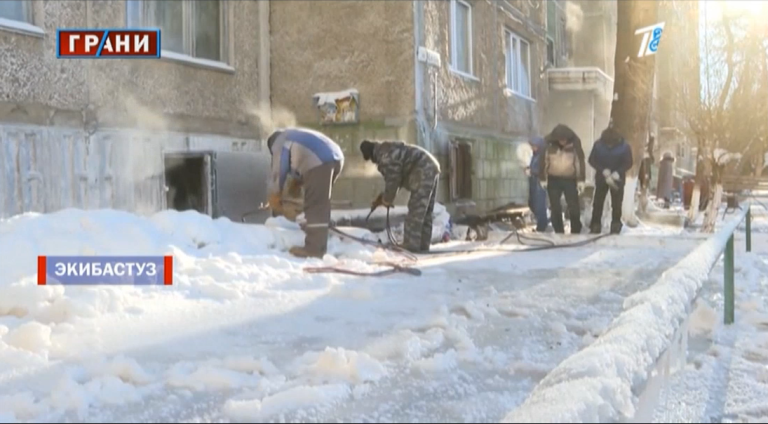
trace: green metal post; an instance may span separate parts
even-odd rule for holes
[[[748,205],[748,207],[746,215],[746,224],[745,222],[746,230],[746,252],[751,252],[752,247],[751,232],[751,209]]]
[[[734,292],[734,237],[733,234],[729,237],[726,247],[724,257],[724,323],[727,325],[734,323],[734,311],[735,307]]]

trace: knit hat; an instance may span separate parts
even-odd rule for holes
[[[377,143],[372,141],[367,140],[363,140],[360,145],[360,150],[363,156],[364,160],[369,161],[373,160],[374,150]]]
[[[267,146],[270,152],[271,154],[272,152],[272,148],[276,140],[284,131],[285,130],[275,130],[269,137],[267,141]]]

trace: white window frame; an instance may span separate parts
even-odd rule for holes
[[[230,39],[230,6],[226,0],[219,0],[220,15],[220,60],[213,60],[194,56],[195,45],[194,10],[194,0],[172,0],[182,2],[183,40],[183,53],[161,49],[161,58],[200,67],[230,72],[234,72],[234,68],[231,66],[233,55]],[[126,0],[126,27],[148,27],[154,20],[152,14],[154,9],[150,6],[155,2],[165,0]],[[136,4],[138,4],[138,17],[135,13]]]
[[[531,75],[531,55],[532,53],[531,44],[528,40],[508,29],[505,29],[504,32],[506,44],[504,55],[505,55],[505,83],[507,91],[528,100],[535,101],[533,97],[533,79]],[[510,72],[509,65],[519,67],[514,74],[518,79],[517,83],[518,87],[522,87],[522,81],[523,73],[519,71],[521,66],[525,66],[527,70],[526,74],[528,79],[528,85],[530,93],[526,94],[514,88],[513,81],[509,80]],[[521,64],[521,48],[524,42],[528,46],[527,64]],[[513,40],[515,40],[515,50],[513,53]],[[511,63],[514,59],[514,64]]]
[[[472,6],[468,2],[461,0],[451,0],[450,5],[450,47],[451,51],[450,58],[450,70],[454,73],[473,80],[480,80],[474,74],[473,45],[473,23]],[[469,64],[469,68],[468,72],[460,70],[458,62],[457,35],[457,3],[460,3],[468,9],[468,22],[467,26],[469,43],[467,47],[468,51]]]
[[[2,17],[0,17],[0,30],[39,37],[43,37],[45,35],[45,31],[41,28],[35,25],[34,24],[33,2],[26,0],[14,0],[17,1],[21,1],[24,15],[25,15],[25,20],[21,21]],[[1,1],[7,1],[5,0],[0,0]]]

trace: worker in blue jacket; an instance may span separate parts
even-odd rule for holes
[[[590,228],[591,233],[598,234],[602,232],[602,217],[605,200],[609,190],[611,195],[612,219],[610,230],[611,234],[619,234],[623,226],[621,221],[626,173],[633,166],[633,159],[631,147],[615,129],[610,127],[603,131],[600,138],[595,142],[587,162],[596,170],[595,181],[595,190],[591,223]]]
[[[533,152],[527,172],[529,180],[529,199],[528,201],[529,207],[536,220],[536,232],[543,232],[547,229],[549,222],[547,211],[547,192],[541,185],[538,175],[538,170],[540,169],[542,157],[544,153],[545,145],[545,140],[541,137],[533,137],[529,143]]]
[[[276,214],[283,214],[282,193],[289,175],[302,182],[304,189],[304,212],[306,220],[305,231],[305,246],[294,246],[289,251],[292,255],[303,258],[312,257],[322,258],[327,251],[328,237],[330,225],[332,188],[342,171],[345,158],[339,145],[327,136],[317,131],[305,128],[288,128],[277,130],[270,135],[267,141],[268,148],[272,157],[272,176],[269,186],[269,205]]]

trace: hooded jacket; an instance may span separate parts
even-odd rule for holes
[[[589,157],[589,164],[595,169],[596,173],[595,178],[597,182],[605,182],[604,170],[608,169],[611,173],[615,172],[619,174],[619,180],[620,184],[624,184],[627,171],[633,166],[633,158],[632,151],[630,147],[619,133],[609,127],[608,129],[604,130],[600,137],[595,143]]]
[[[568,179],[573,179],[579,182],[584,182],[586,177],[585,168],[585,155],[579,138],[572,129],[567,126],[559,123],[544,139],[546,148],[544,150],[539,167],[539,177],[541,181],[547,181],[549,176]],[[564,146],[560,144],[559,139],[568,140]]]

